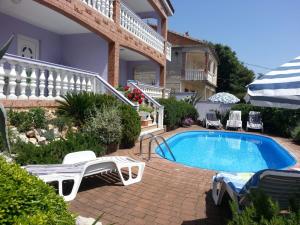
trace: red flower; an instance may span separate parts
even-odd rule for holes
[[[125,86],[124,89],[126,91],[128,91],[129,90],[129,86]]]
[[[133,95],[132,93],[129,93],[128,96],[129,99],[132,99]]]
[[[138,102],[140,104],[142,104],[143,100],[141,99],[139,99]]]

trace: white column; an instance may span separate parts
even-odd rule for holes
[[[22,67],[22,71],[20,75],[20,96],[18,96],[18,99],[22,100],[26,100],[29,98],[26,95],[27,79],[27,71],[26,64],[23,64]]]
[[[16,65],[14,63],[10,63],[11,67],[11,70],[9,76],[9,91],[10,95],[9,93],[8,99],[17,99],[16,92],[16,85],[17,87],[16,78],[17,78]]]
[[[88,79],[87,84],[87,92],[92,92],[92,88],[91,79],[90,77],[87,77],[87,81]]]
[[[82,91],[87,91],[87,85],[86,78],[87,77],[83,76],[82,83]]]
[[[55,83],[56,83],[55,87],[56,93],[56,97],[54,97],[58,100],[59,100],[63,99],[61,97],[63,94],[63,83],[61,77],[62,79],[62,74],[60,70],[56,70],[56,76]]]
[[[51,69],[47,70],[49,71],[48,80],[48,97],[46,97],[50,100],[54,99],[53,98],[54,81],[53,74],[53,70]]]
[[[76,76],[75,86],[76,92],[80,92],[81,90],[80,79],[81,79],[79,74],[77,75]]]
[[[109,18],[112,19],[113,19],[113,0],[109,0],[109,5],[110,3],[109,10]]]
[[[6,95],[4,93],[5,77],[4,62],[5,61],[0,61],[0,99],[6,99]]]
[[[45,74],[45,70],[44,68],[40,68],[40,78],[39,76],[40,86],[39,84],[40,94],[39,99],[45,99],[45,79],[46,81]]]
[[[30,82],[29,86],[30,86],[31,93],[29,97],[29,99],[32,99],[33,100],[38,98],[36,94],[37,81],[36,68],[34,67],[32,67],[32,70],[30,78]]]
[[[65,77],[63,78],[62,82],[62,95],[66,95],[69,89],[68,88],[68,74],[66,73],[63,75],[64,74],[60,75]]]
[[[69,78],[69,91],[73,91],[74,89],[74,82],[75,84],[74,80],[74,76],[72,72],[69,76],[70,80]]]

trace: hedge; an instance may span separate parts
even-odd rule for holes
[[[250,111],[257,111],[261,112],[262,118],[264,125],[264,131],[268,133],[279,135],[285,137],[291,137],[291,133],[292,131],[300,120],[300,110],[285,109],[277,108],[263,107],[259,107],[248,104],[238,104],[234,106],[233,106],[231,110],[238,110],[242,111],[242,116],[243,126],[245,127],[247,123],[248,117]],[[228,115],[225,115],[225,121],[228,117]]]
[[[62,197],[58,196],[53,188],[46,184],[41,180],[29,174],[23,169],[22,169],[16,164],[8,164],[1,156],[0,159],[0,224],[7,225],[15,224],[26,225],[44,225],[48,224],[73,225],[75,224],[75,217],[68,211],[67,206]]]
[[[168,99],[160,99],[158,100],[160,104],[164,106],[164,123],[167,127],[168,130],[176,129],[178,127],[182,125],[182,121],[186,118],[190,118],[194,120],[195,122],[198,118],[198,113],[194,106],[190,104],[183,101],[179,101],[174,98],[170,98]]]
[[[136,110],[130,106],[128,105],[123,104],[119,106],[120,117],[121,117],[122,130],[121,147],[124,148],[129,148],[133,147],[140,134],[141,130],[141,122],[140,117]]]

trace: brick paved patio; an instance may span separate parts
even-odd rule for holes
[[[214,206],[211,196],[211,179],[215,172],[213,171],[191,168],[162,159],[153,153],[151,161],[147,162],[142,182],[128,186],[122,186],[117,176],[113,175],[108,175],[97,178],[85,179],[75,200],[71,202],[70,207],[71,211],[82,216],[95,218],[104,213],[102,219],[103,225],[114,223],[121,225],[141,225],[145,224],[158,225],[203,225],[201,224],[216,225],[225,224],[225,219],[228,212],[228,206],[218,207]],[[296,156],[299,162],[300,156],[300,147],[292,143],[290,140],[282,138],[273,138]],[[132,149],[120,150],[114,154],[119,155],[128,155],[134,158],[141,159],[138,155],[139,145]],[[178,132],[187,130],[204,129],[194,125],[191,129],[181,128],[163,135],[168,137]],[[147,143],[146,140],[143,146],[146,153]],[[142,157],[146,158],[146,154]]]

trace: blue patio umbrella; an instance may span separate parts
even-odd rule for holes
[[[248,85],[248,90],[246,99],[250,100],[251,104],[258,106],[262,106],[296,109],[300,108],[300,56],[289,62],[284,64],[276,69],[258,78],[255,81]]]
[[[227,104],[232,104],[236,103],[240,101],[240,99],[239,99],[235,96],[229,93],[224,92],[220,92],[218,93],[217,93],[213,95],[209,98],[208,99],[209,101],[214,102],[222,103]]]

